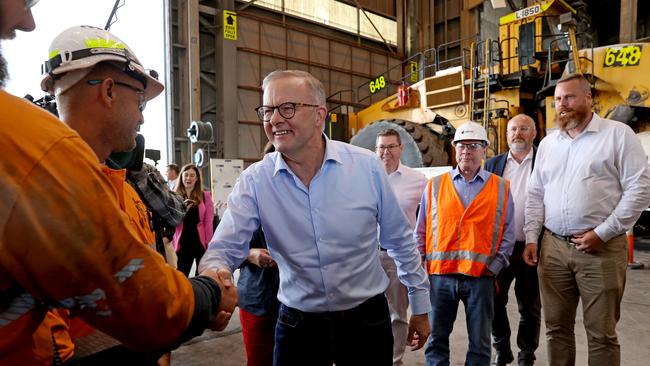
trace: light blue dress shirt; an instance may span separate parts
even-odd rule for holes
[[[514,207],[513,199],[511,189],[508,192],[508,201],[501,243],[495,257],[492,262],[488,264],[488,268],[492,273],[497,274],[504,268],[509,265],[509,258],[512,253],[515,242]],[[467,207],[481,191],[490,177],[492,173],[486,171],[481,168],[474,178],[468,181],[462,176],[457,167],[445,174],[450,174],[455,189],[464,206]],[[425,188],[420,204],[422,212],[418,217],[417,223],[414,235],[419,247],[419,251],[424,255],[426,242],[426,210],[428,203],[428,190]],[[436,202],[432,202],[432,210],[436,210]]]
[[[430,310],[429,284],[408,223],[389,184],[384,168],[376,156],[370,151],[324,137],[326,148],[322,166],[306,188],[278,152],[267,154],[262,161],[252,165],[242,173],[228,200],[228,207],[200,264],[200,268],[227,268],[233,271],[248,255],[251,235],[261,223],[267,240],[270,253],[278,265],[280,272],[280,286],[278,298],[285,305],[307,312],[339,311],[353,308],[371,297],[384,292],[390,282],[380,264],[378,253],[378,224],[381,228],[379,238],[397,265],[399,278],[409,289],[409,297],[413,314],[424,314]]]

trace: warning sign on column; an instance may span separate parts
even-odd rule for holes
[[[418,64],[416,61],[412,60],[410,62],[409,60],[410,68],[410,79],[411,83],[415,83],[418,82],[419,79]]]
[[[224,39],[237,40],[237,17],[236,12],[225,10],[223,12],[224,20],[223,18]]]

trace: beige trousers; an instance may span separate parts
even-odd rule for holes
[[[380,251],[380,261],[389,279],[389,285],[384,294],[388,302],[391,319],[391,326],[394,340],[393,347],[393,366],[400,366],[404,364],[402,360],[407,343],[409,320],[407,316],[407,311],[409,304],[407,288],[400,282],[397,273],[397,268],[393,259],[388,255],[386,251]]]
[[[578,302],[582,300],[584,323],[588,341],[588,361],[590,366],[602,365],[611,366],[620,365],[620,348],[617,337],[616,325],[620,317],[620,305],[624,290],[627,260],[627,242],[625,234],[618,236],[605,243],[600,251],[590,254],[580,252],[571,244],[554,237],[547,231],[542,239],[538,271],[543,313],[545,317],[549,364],[554,366],[575,365],[575,319]]]

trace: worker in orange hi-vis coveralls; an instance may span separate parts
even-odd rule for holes
[[[62,362],[52,340],[52,335],[47,336],[35,331],[52,308],[64,309],[133,349],[144,350],[166,349],[199,334],[207,327],[221,329],[236,305],[236,293],[231,281],[208,271],[190,280],[166,264],[161,256],[144,244],[119,206],[117,192],[98,164],[102,157],[92,151],[79,135],[48,113],[0,90],[0,199],[3,203],[0,209],[0,359],[0,365],[20,364],[49,365]],[[0,3],[0,38],[11,38],[15,30],[31,31],[35,26],[30,9],[35,1],[5,0]],[[141,103],[134,91],[114,84],[110,91],[105,79],[103,84],[94,87],[102,90],[105,103],[138,108]],[[5,60],[0,57],[0,86],[6,78]],[[105,51],[97,41],[97,52]],[[140,89],[153,90],[143,84]],[[68,62],[70,54],[62,53]]]
[[[142,113],[147,101],[162,92],[162,86],[155,78],[155,72],[145,71],[129,47],[113,34],[95,27],[79,26],[65,30],[52,41],[49,51],[49,57],[45,64],[42,85],[43,90],[56,96],[61,119],[79,134],[101,160],[106,160],[106,153],[130,151],[136,147],[136,132],[142,122]],[[145,366],[158,364],[159,352],[135,352],[122,345],[116,340],[90,327],[77,317],[72,319],[69,331],[75,343],[74,354],[80,358],[81,364],[113,364],[131,363]],[[135,189],[125,181],[126,170],[102,166],[102,170],[110,179],[117,192],[120,207],[127,215],[143,243],[155,248],[155,239],[148,211]],[[71,58],[64,63],[59,55],[63,52],[70,52]],[[67,340],[67,335],[54,332],[56,343],[61,339]],[[110,96],[112,104],[103,102],[102,95]],[[91,49],[97,50],[99,44],[106,52],[87,52]],[[113,50],[119,50],[125,54],[114,54]],[[116,159],[112,154],[108,160]]]

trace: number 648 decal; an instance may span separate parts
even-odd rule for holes
[[[604,62],[604,67],[617,67],[634,66],[638,65],[641,59],[642,53],[642,46],[638,45],[631,45],[618,48],[607,48],[606,50]]]

